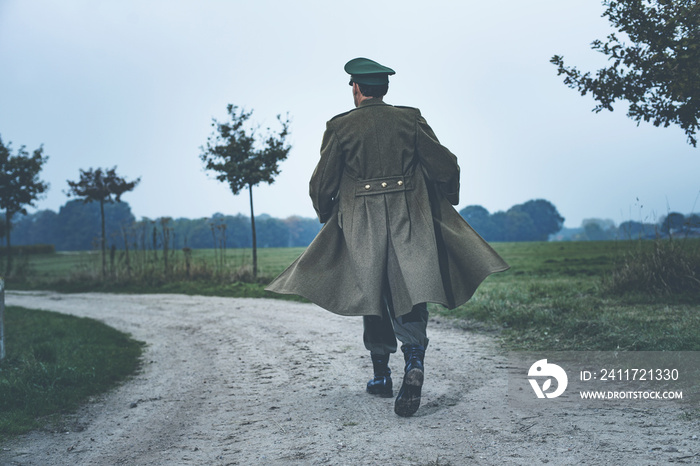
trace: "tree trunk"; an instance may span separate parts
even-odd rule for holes
[[[4,280],[0,277],[0,362],[4,359],[6,354],[5,351],[4,321],[4,312],[5,306],[4,302],[5,288]]]
[[[11,219],[12,215],[10,213],[7,209],[5,218],[6,228],[6,253],[7,257],[6,268],[6,276],[10,276],[12,271],[12,261],[11,238]]]
[[[252,237],[253,264],[253,275],[256,280],[257,278],[257,248],[256,233],[254,213],[253,205],[253,201],[252,184],[249,184],[250,202],[251,215]]]
[[[167,227],[167,222],[161,218],[162,235],[163,241],[163,248],[164,270],[164,275],[167,279],[168,273],[168,261],[170,233]]]
[[[102,262],[102,279],[104,280],[106,276],[106,249],[105,226],[104,201],[105,200],[100,200],[101,225],[101,240]]]
[[[121,225],[121,230],[124,242],[125,255],[126,267],[127,277],[131,279],[131,268],[129,251],[128,236],[125,228],[124,225]]]

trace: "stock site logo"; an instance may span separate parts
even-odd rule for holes
[[[543,359],[534,363],[530,368],[528,372],[528,377],[547,377],[540,387],[537,379],[528,379],[538,398],[555,398],[561,395],[565,390],[568,384],[568,378],[565,371],[559,366],[555,364],[551,364],[547,363],[547,359]],[[555,391],[547,392],[551,387],[553,378],[557,383]]]

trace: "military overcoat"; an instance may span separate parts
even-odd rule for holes
[[[440,143],[418,109],[388,105],[379,99],[368,99],[357,108],[329,120],[323,137],[320,160],[310,180],[310,196],[323,227],[304,253],[266,288],[272,292],[300,295],[328,310],[341,315],[381,315],[384,306],[383,291],[389,289],[397,317],[410,311],[415,304],[431,302],[453,308],[466,302],[489,274],[507,269],[508,265],[467,223],[452,206],[459,200],[459,168],[456,157]]]

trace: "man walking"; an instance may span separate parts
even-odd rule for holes
[[[397,350],[397,338],[401,341],[405,364],[403,381],[395,402],[395,413],[401,416],[412,416],[419,408],[424,375],[424,354],[429,341],[426,331],[428,319],[427,303],[432,302],[453,308],[465,303],[488,274],[505,270],[509,267],[453,208],[459,201],[459,168],[456,157],[440,143],[418,109],[388,105],[382,100],[388,89],[388,78],[395,71],[367,58],[355,58],[344,66],[349,75],[355,108],[328,121],[321,148],[321,158],[310,180],[310,196],[323,228],[305,252],[268,286],[269,291],[300,295],[328,310],[343,315],[363,315],[364,341],[373,362],[374,378],[367,383],[367,393],[390,397],[394,395],[388,357]]]

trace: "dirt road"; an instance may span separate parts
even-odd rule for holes
[[[38,431],[1,445],[0,464],[40,465],[288,465],[328,465],[605,464],[635,464],[700,463],[699,421],[685,418],[674,406],[661,410],[640,406],[616,409],[580,409],[532,416],[507,402],[507,359],[491,336],[462,330],[450,323],[432,320],[429,327],[431,343],[426,356],[426,381],[422,406],[413,418],[400,418],[393,413],[393,400],[372,397],[363,392],[372,364],[361,342],[361,319],[336,316],[313,305],[281,301],[168,295],[59,294],[38,292],[7,292],[7,304],[96,318],[147,343],[142,371],[126,384],[92,401],[71,418],[60,432]],[[402,364],[396,355],[391,363],[399,385]]]

